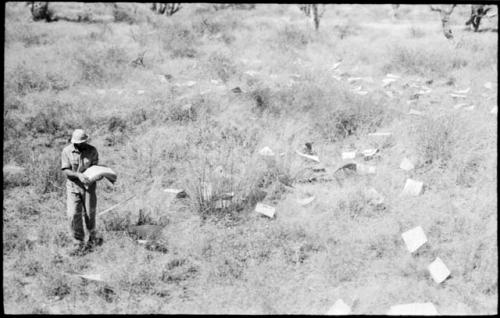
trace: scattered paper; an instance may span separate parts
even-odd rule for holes
[[[75,274],[75,275],[87,280],[98,281],[102,282],[104,281],[101,276],[100,274]]]
[[[338,299],[331,308],[330,308],[326,314],[327,315],[347,315],[351,313],[351,309],[342,299]]]
[[[451,93],[449,94],[451,97],[458,98],[465,98],[468,96],[462,95],[460,95]]]
[[[424,115],[423,112],[417,110],[411,109],[410,110],[408,114],[413,115],[423,116]]]
[[[140,95],[144,94],[146,92],[143,90],[137,90],[137,94]]]
[[[263,148],[258,151],[259,155],[264,156],[274,156],[275,154],[270,148],[266,146],[266,147]]]
[[[338,68],[341,63],[342,62],[338,62],[334,64],[333,64],[331,68],[330,69],[330,70],[334,70]]]
[[[421,90],[415,94],[422,95],[429,94],[432,90],[430,89],[426,90]]]
[[[253,77],[254,76],[258,74],[258,72],[253,70],[250,70],[243,72],[248,75]]]
[[[318,162],[320,162],[319,157],[317,156],[304,154],[298,151],[296,151],[297,154],[305,158]]]
[[[275,213],[275,208],[271,206],[261,203],[257,203],[256,208],[255,206],[255,211],[268,217],[273,218]]]
[[[147,244],[149,241],[150,240],[137,240],[138,244]]]
[[[367,135],[372,136],[390,136],[393,134],[390,132],[377,132],[375,133],[370,133]]]
[[[469,86],[468,88],[461,90],[457,90],[452,93],[456,94],[467,94],[470,90],[471,89]]]
[[[354,159],[356,156],[356,151],[353,151],[349,152],[343,152],[342,155],[342,159],[345,160]]]
[[[389,73],[386,75],[386,77],[398,79],[402,77],[401,76]]]
[[[362,151],[362,154],[366,157],[370,157],[375,155],[379,150],[380,149],[375,148],[373,149],[367,149]]]
[[[212,84],[216,84],[216,85],[220,83],[218,82],[220,81],[212,79],[211,82]]]
[[[439,257],[437,257],[435,261],[431,263],[428,267],[428,269],[434,281],[439,284],[440,283],[447,279],[450,274],[450,271]]]
[[[383,87],[385,87],[391,84],[391,83],[396,81],[396,79],[392,78],[387,78],[382,80],[383,84]]]
[[[486,82],[484,85],[484,87],[491,90],[493,87],[493,86],[492,82]]]
[[[490,112],[491,114],[495,114],[495,116],[498,112],[498,106],[496,106],[492,108]]]
[[[300,205],[304,206],[312,202],[315,198],[315,196],[313,196],[311,197],[302,199],[298,199],[297,201]]]
[[[349,77],[347,80],[349,83],[361,80],[363,78],[359,77]]]
[[[103,89],[96,89],[96,91],[97,93],[102,95],[106,93],[107,92]]]
[[[402,192],[402,196],[403,195],[417,196],[420,195],[423,189],[423,182],[418,181],[411,179],[407,179],[406,183]]]
[[[356,171],[360,174],[364,175],[365,174],[375,174],[376,172],[376,168],[377,167],[368,165],[360,164],[356,164]]]
[[[470,105],[472,106],[465,107],[464,110],[466,110],[470,111],[474,110],[475,106],[476,105]]]
[[[357,87],[354,87],[353,86],[352,91],[356,92],[357,91],[361,91],[362,87],[363,86],[355,86]]]
[[[400,316],[409,315],[439,315],[435,307],[432,303],[428,302],[426,303],[414,303],[397,305],[391,306],[389,312],[388,310],[387,315],[402,315]]]
[[[341,81],[343,79],[339,76],[333,75],[331,76],[338,81]]]
[[[409,171],[415,168],[413,164],[409,159],[405,157],[402,161],[400,165],[400,167],[402,170]]]
[[[454,109],[458,109],[468,104],[464,103],[458,103],[460,104],[456,104],[454,107]]]
[[[427,238],[422,228],[422,227],[419,226],[402,233],[402,237],[410,253],[414,252],[420,247],[427,242]]]
[[[368,94],[368,91],[356,91],[355,93],[359,95],[363,96]]]
[[[390,91],[385,91],[385,93],[389,98],[393,98],[394,96],[394,94]]]
[[[384,202],[384,198],[377,190],[372,187],[367,190],[366,195],[368,199],[368,201],[376,205],[381,204]]]
[[[168,82],[164,75],[157,75],[160,82],[162,83],[166,83]]]

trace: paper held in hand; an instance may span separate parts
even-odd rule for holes
[[[117,180],[117,175],[111,168],[102,166],[92,166],[87,169],[83,173],[90,181],[92,183],[96,181],[100,180],[104,177],[113,183]]]

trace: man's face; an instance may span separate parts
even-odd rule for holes
[[[86,144],[85,142],[81,143],[75,143],[74,146],[77,150],[82,151],[84,148],[85,150]]]

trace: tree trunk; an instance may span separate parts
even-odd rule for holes
[[[314,25],[316,32],[319,28],[319,24],[320,20],[318,13],[318,6],[317,4],[313,4],[312,7],[313,15]]]

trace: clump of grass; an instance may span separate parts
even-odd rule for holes
[[[420,157],[424,165],[438,164],[438,166],[445,167],[452,157],[454,153],[458,140],[458,136],[459,132],[456,118],[447,116],[443,116],[438,118],[426,118],[421,120],[413,127],[415,148],[416,152]]]
[[[227,54],[221,51],[217,51],[212,53],[208,58],[206,63],[210,73],[219,78],[224,82],[226,82],[235,75],[237,71],[236,67],[233,62],[231,57]]]
[[[391,53],[388,63],[383,67],[384,71],[393,71],[391,70],[401,71],[422,76],[427,76],[433,74],[443,77],[448,76],[451,70],[463,68],[468,65],[468,59],[463,56],[458,51],[454,51],[450,48],[442,47],[438,49],[428,46],[424,46],[414,44],[410,45],[397,44],[388,49]]]
[[[196,57],[198,53],[196,49],[197,41],[195,34],[190,26],[183,23],[164,22],[159,24],[163,30],[160,34],[160,39],[164,49],[170,51],[171,57],[176,58],[185,57],[192,58]]]
[[[302,48],[311,42],[311,36],[310,32],[308,32],[294,25],[286,25],[284,29],[281,29],[277,32],[276,39],[273,39],[273,45],[278,45],[279,48],[283,50],[287,50],[291,48]]]
[[[421,28],[415,26],[411,26],[409,30],[409,33],[410,37],[415,38],[421,38],[425,36],[425,31]]]
[[[95,46],[80,48],[75,55],[75,60],[80,72],[80,80],[85,83],[94,85],[121,80],[127,68],[129,60],[126,49],[113,45],[111,46],[97,47]]]

